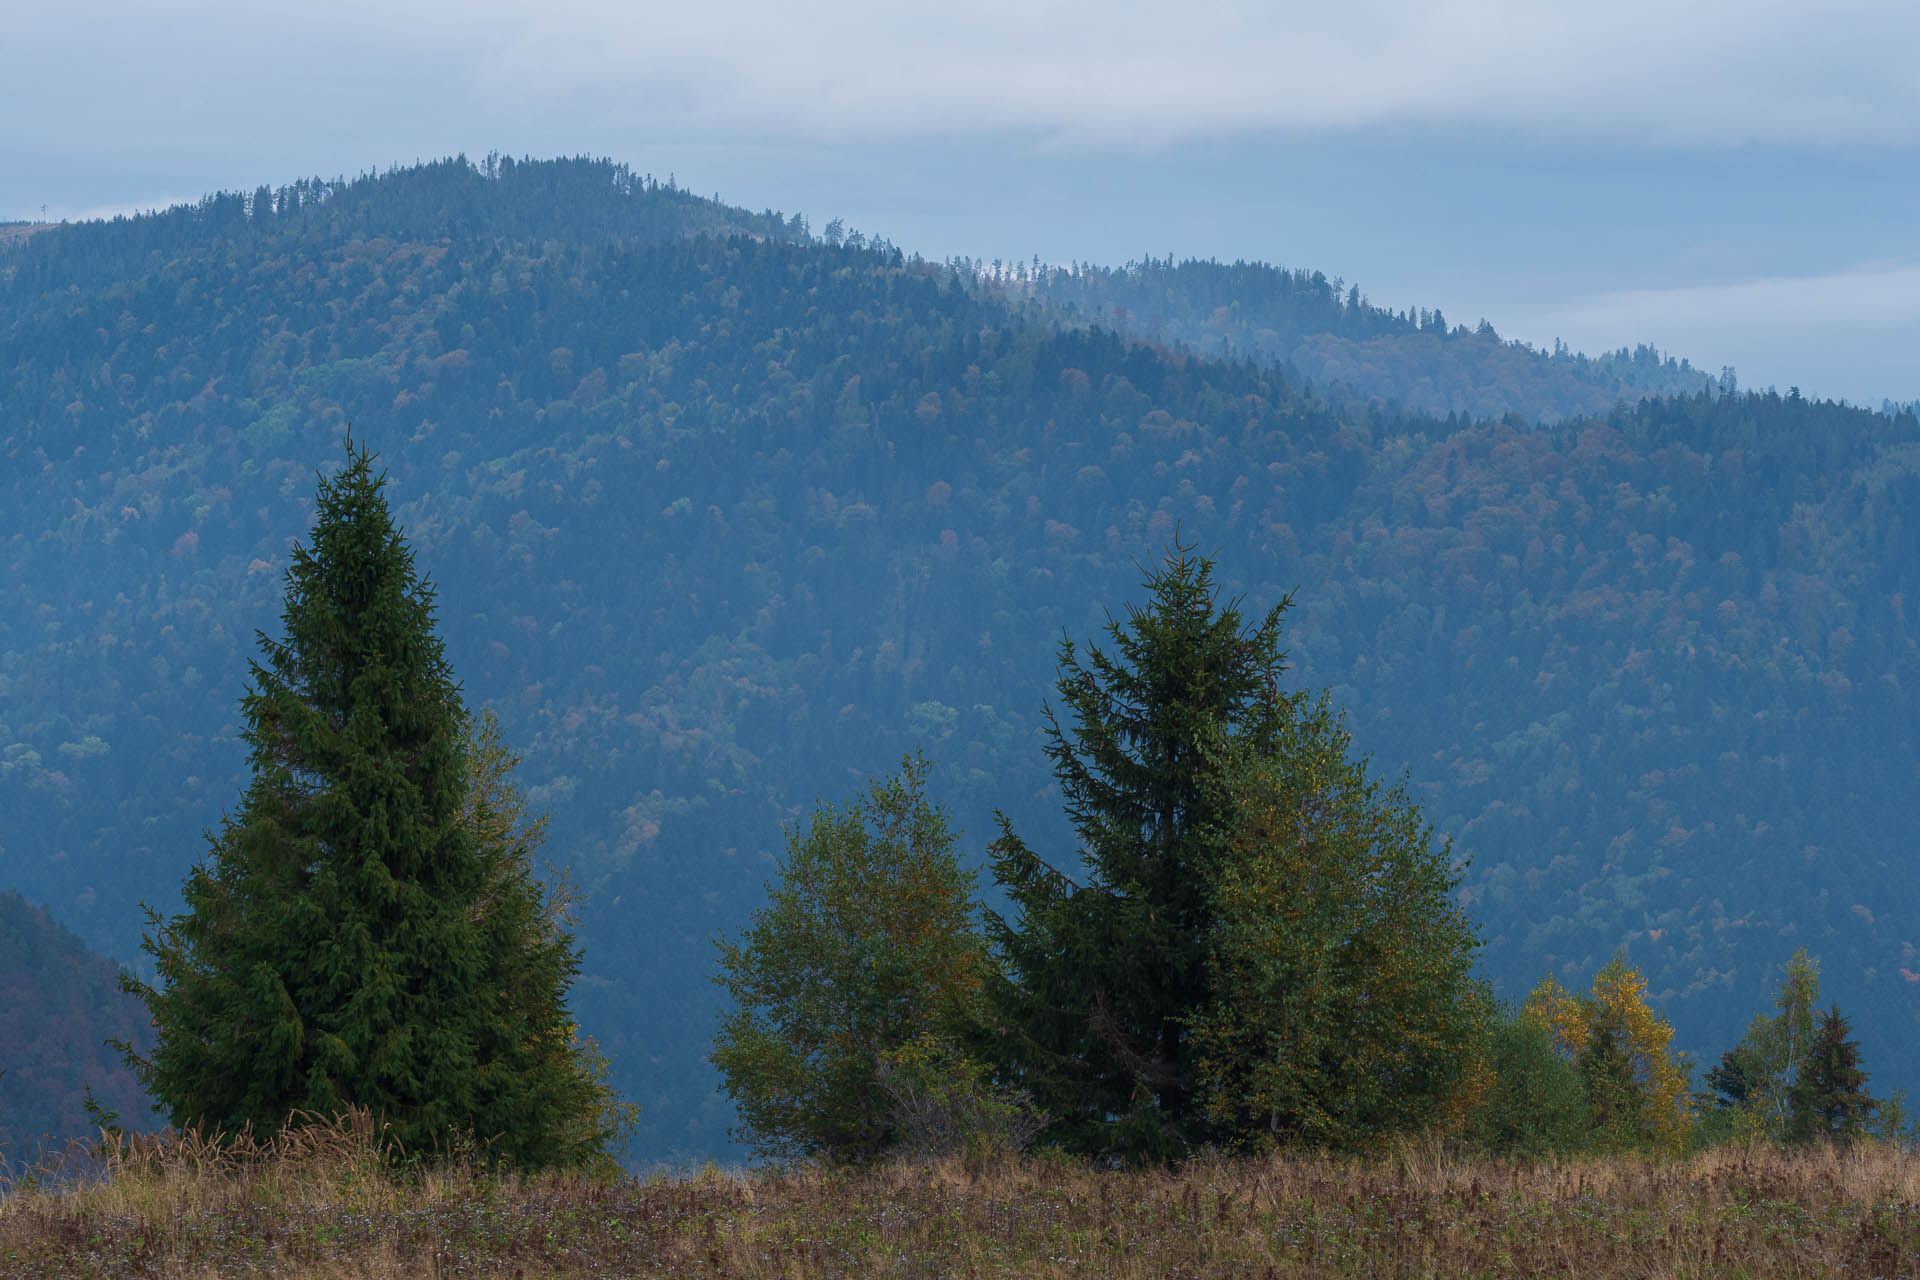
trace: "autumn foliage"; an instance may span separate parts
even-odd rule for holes
[[[1528,997],[1523,1014],[1548,1029],[1554,1048],[1577,1066],[1585,1089],[1592,1129],[1604,1144],[1624,1146],[1646,1145],[1676,1153],[1683,1148],[1694,1119],[1687,1077],[1670,1052],[1674,1029],[1647,1005],[1645,978],[1618,957],[1597,972],[1588,993],[1573,995],[1549,974]]]

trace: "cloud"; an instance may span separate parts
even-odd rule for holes
[[[409,0],[294,6],[235,0],[73,0],[12,15],[0,61],[1,92],[48,136],[174,130],[173,143],[211,148],[291,130],[378,138],[383,130],[425,146],[483,131],[535,137],[559,121],[599,137],[673,133],[834,140],[1015,133],[1073,144],[1130,146],[1259,131],[1314,133],[1384,127],[1482,128],[1633,143],[1912,143],[1920,139],[1920,6],[1901,0],[1343,0],[1277,0],[980,0],[964,5],[926,0],[702,0],[697,4],[618,0]]]
[[[931,253],[1034,244],[1058,256],[1129,255],[1135,246],[1280,258],[1354,273],[1405,298],[1477,294],[1502,332],[1595,349],[1652,340],[1709,367],[1736,362],[1745,382],[1912,398],[1919,267],[1894,264],[1817,275],[1848,255],[1909,254],[1920,110],[1920,4],[1894,0],[1165,0],[825,0],[540,0],[67,0],[14,7],[0,36],[0,217],[77,216],[167,203],[170,196],[464,153],[605,154],[780,207],[839,213]],[[1569,275],[1658,282],[1730,269],[1766,279],[1570,296]]]
[[[1723,363],[1735,364],[1745,387],[1801,385],[1808,394],[1847,396],[1864,403],[1920,399],[1920,367],[1913,359],[1920,346],[1920,263],[1867,263],[1827,274],[1771,277],[1673,287],[1613,291],[1577,299],[1514,317],[1513,333],[1538,341],[1561,337],[1575,348],[1597,351],[1648,341],[1715,371]]]
[[[1816,325],[1825,329],[1920,322],[1920,265],[1890,263],[1864,265],[1829,274],[1775,277],[1673,288],[1624,290],[1602,294],[1566,307],[1560,314],[1568,323],[1589,327],[1612,323],[1624,316],[1658,314],[1677,325],[1772,329],[1784,325],[1798,329]]]

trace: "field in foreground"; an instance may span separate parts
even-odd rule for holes
[[[1456,1161],[1418,1151],[1371,1163],[1304,1158],[1199,1162],[1169,1172],[1109,1172],[1061,1162],[895,1164],[869,1172],[707,1173],[605,1184],[565,1179],[517,1180],[444,1170],[396,1182],[349,1134],[328,1141],[274,1145],[237,1160],[188,1143],[137,1149],[86,1185],[56,1189],[15,1182],[0,1201],[0,1274],[11,1276],[779,1276],[1186,1277],[1263,1276],[1912,1277],[1920,1266],[1920,1156],[1885,1148],[1800,1154],[1723,1151],[1668,1164],[1630,1159],[1535,1165]]]

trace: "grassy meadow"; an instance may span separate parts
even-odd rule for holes
[[[1884,1146],[1796,1153],[1728,1148],[1673,1162],[1634,1157],[1533,1164],[1459,1159],[1416,1147],[1370,1162],[1301,1156],[1197,1161],[1174,1169],[1126,1172],[1055,1160],[899,1162],[858,1172],[808,1169],[617,1179],[499,1176],[453,1162],[394,1174],[364,1121],[220,1148],[178,1137],[75,1149],[36,1175],[13,1178],[0,1201],[0,1276],[238,1276],[1185,1277],[1270,1276],[1887,1277],[1920,1275],[1920,1156]]]

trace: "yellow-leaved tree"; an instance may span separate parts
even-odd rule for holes
[[[1572,994],[1549,974],[1530,994],[1522,1013],[1546,1029],[1555,1049],[1575,1065],[1579,1074],[1596,1143],[1608,1147],[1650,1146],[1670,1151],[1680,1150],[1694,1121],[1685,1072],[1670,1050],[1674,1029],[1645,1002],[1646,979],[1618,956],[1598,971],[1587,994]]]

